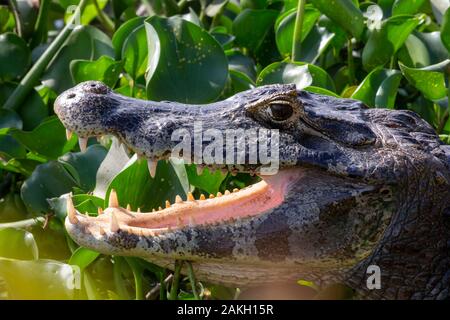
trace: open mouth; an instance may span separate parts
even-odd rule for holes
[[[299,180],[304,175],[302,169],[285,169],[272,176],[263,176],[261,181],[240,190],[227,191],[206,197],[202,195],[197,199],[190,193],[185,197],[178,196],[171,202],[167,200],[164,208],[155,209],[151,212],[132,211],[130,207],[122,209],[119,205],[118,196],[114,190],[110,193],[108,209],[99,210],[99,214],[96,218],[80,214],[75,208],[70,195],[67,199],[68,221],[72,224],[81,224],[93,235],[104,235],[105,233],[122,231],[144,236],[156,236],[163,233],[189,227],[222,223],[231,223],[239,219],[243,219],[262,214],[280,205],[284,200],[287,188],[294,182]]]

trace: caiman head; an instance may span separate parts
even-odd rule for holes
[[[66,228],[72,238],[81,245],[108,254],[140,257],[171,269],[175,260],[190,260],[199,280],[241,287],[303,279],[315,281],[318,285],[343,282],[353,288],[359,296],[370,298],[448,298],[450,278],[450,147],[442,144],[433,129],[413,112],[401,110],[370,109],[360,102],[315,94],[295,89],[295,85],[269,85],[243,92],[223,101],[205,105],[189,105],[171,102],[156,102],[133,99],[118,95],[101,83],[87,81],[61,94],[55,104],[55,111],[67,129],[76,132],[81,141],[91,136],[113,135],[140,156],[147,158],[152,177],[158,160],[166,159],[174,154],[215,169],[259,174],[261,181],[243,189],[196,199],[190,194],[168,200],[166,208],[147,213],[135,212],[119,207],[116,193],[111,191],[109,208],[97,217],[88,217],[77,212],[69,198]],[[180,149],[180,141],[191,148]]]

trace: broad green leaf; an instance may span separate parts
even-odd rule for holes
[[[438,24],[441,24],[446,11],[450,8],[450,2],[447,0],[430,0],[430,2],[432,9],[434,15]]]
[[[10,31],[13,31],[13,29],[15,25],[15,21],[14,16],[7,6],[0,6],[0,34]]]
[[[103,55],[114,56],[114,52],[111,41],[108,36],[98,29],[92,26],[82,26],[74,30],[64,45],[51,62],[48,68],[42,78],[42,82],[48,87],[59,93],[75,85],[70,72],[70,62],[77,59],[88,60],[95,60],[99,58]]]
[[[268,3],[268,1],[266,0],[241,0],[240,3],[242,9],[263,9],[267,7]]]
[[[24,126],[20,129],[27,130],[32,130],[40,124],[44,119],[48,117],[49,111],[47,106],[38,92],[34,88],[27,96],[24,103],[20,105],[16,112],[20,115]],[[0,87],[0,105],[2,105],[12,93],[17,86],[16,84],[8,83],[3,83]]]
[[[361,12],[352,0],[311,0],[311,3],[323,13],[340,26],[350,34],[352,34],[355,38],[360,39],[364,30],[364,18]]]
[[[58,159],[59,162],[66,166],[66,169],[72,174],[80,188],[87,192],[94,189],[96,181],[96,174],[100,165],[104,159],[108,151],[102,146],[97,144],[88,147],[86,151],[75,153],[68,153]]]
[[[393,16],[397,15],[406,14],[416,14],[426,2],[426,0],[396,0],[393,5],[392,10],[392,14]]]
[[[67,171],[62,164],[56,161],[51,161],[36,167],[33,173],[23,184],[21,190],[21,195],[24,202],[31,212],[42,213],[48,212],[50,208],[47,199],[58,197],[63,194],[71,192],[73,187],[77,187],[77,183],[75,180]]]
[[[61,122],[55,117],[50,117],[31,132],[27,132],[18,130],[12,130],[11,135],[29,150],[49,159],[56,159],[56,158],[72,149],[76,145],[76,140],[74,137],[68,141],[66,140],[65,129]]]
[[[443,98],[447,95],[447,90],[445,82],[445,77],[443,71],[450,69],[450,60],[446,60],[439,64],[434,65],[422,68],[411,68],[399,63],[402,72],[406,79],[415,87],[424,94],[425,97],[431,100],[438,100]]]
[[[194,24],[176,17],[168,19],[154,16],[145,21],[145,26],[147,33],[147,39],[149,47],[149,55],[148,68],[146,77],[147,95],[149,99],[158,100],[168,100],[189,103],[205,103],[213,101],[219,96],[225,85],[228,72],[228,63],[223,50],[214,38],[203,29]]]
[[[340,96],[335,93],[331,91],[320,87],[313,86],[309,86],[304,89],[304,90],[310,92],[318,94],[332,96],[332,97],[341,98]]]
[[[233,33],[236,37],[236,43],[241,46],[249,49],[255,53],[263,43],[265,39],[273,29],[274,24],[277,18],[278,12],[274,10],[263,10],[245,9],[237,16],[233,22]]]
[[[278,49],[281,55],[285,57],[290,56],[292,49],[292,43],[294,31],[295,22],[296,14],[297,9],[293,9],[279,16],[276,21],[275,25],[276,41]],[[302,27],[301,42],[305,39],[314,26],[317,20],[321,14],[318,10],[311,6],[307,6],[305,9],[303,22]]]
[[[13,259],[28,260],[34,260],[38,259],[39,255],[38,248],[32,233],[24,230],[12,228],[5,228],[0,230],[0,257]]]
[[[201,175],[197,175],[196,165],[186,165],[186,170],[188,175],[189,183],[194,186],[198,188],[211,194],[215,194],[220,191],[220,187],[223,181],[227,175],[218,170],[214,172],[210,172],[208,168],[204,169]]]
[[[314,26],[311,31],[303,42],[301,51],[299,61],[306,62],[314,64],[319,58],[327,49],[332,43],[335,36],[335,34],[329,31],[323,27]]]
[[[399,16],[392,17],[382,22],[380,29],[374,29],[370,35],[368,40],[363,50],[362,57],[364,68],[369,71],[379,66],[382,66],[390,60],[405,42],[409,35],[422,21],[423,16],[415,16],[401,15]]]
[[[124,68],[127,73],[135,80],[141,76],[145,74],[148,62],[148,49],[146,35],[146,31],[144,25],[140,25],[139,27],[135,28],[125,40],[122,49],[121,55],[124,62]]]
[[[352,96],[353,99],[357,99],[372,107],[382,107],[393,108],[395,104],[395,101],[399,84],[402,77],[401,73],[397,70],[377,68],[370,73],[362,82],[355,91]]]
[[[75,83],[79,83],[90,80],[100,81],[106,84],[107,86],[112,87],[114,86],[118,79],[122,68],[122,62],[115,60],[108,56],[101,56],[98,60],[94,61],[84,60],[73,60],[70,65],[71,74],[73,79]]]
[[[205,14],[210,17],[213,17],[222,12],[228,1],[229,0],[213,0],[205,9]]]
[[[74,299],[76,290],[75,288],[78,280],[73,268],[69,265],[57,261],[49,260],[31,260],[29,261],[0,258],[0,278],[5,282],[7,297],[10,299],[16,299],[20,300],[29,299],[52,300],[57,299]]]
[[[14,33],[8,32],[9,33],[0,34],[0,81],[7,81],[16,80],[24,74],[28,68],[31,62],[31,54],[26,42],[21,38]]]
[[[319,67],[311,64],[307,64],[299,62],[276,62],[266,67],[259,75],[257,81],[257,86],[276,83],[295,83],[298,89],[303,89],[311,86],[321,87],[333,92],[335,88],[332,78],[328,74],[328,73]]]
[[[159,161],[157,167],[155,179],[150,178],[146,160],[138,160],[135,155],[129,162],[127,166],[114,178],[109,186],[105,199],[105,206],[108,206],[108,200],[111,189],[116,189],[118,196],[120,205],[125,208],[128,204],[132,204],[132,209],[136,211],[139,206],[144,211],[149,211],[159,206],[163,206],[166,200],[173,202],[177,194],[185,198],[185,192],[183,186],[184,183],[180,183],[178,176],[172,166],[164,161]]]
[[[77,194],[72,196],[72,200],[76,209],[81,213],[87,213],[91,214],[95,216],[98,212],[98,208],[104,208],[104,200],[95,196],[90,195],[86,194]],[[67,208],[66,206],[68,194],[60,195],[62,196],[46,199],[51,209],[55,214],[56,217],[63,223],[67,215]]]
[[[3,197],[0,201],[0,229],[2,224],[26,219],[28,217],[28,213],[23,203],[23,202],[18,194],[9,193]]]
[[[13,128],[22,129],[22,124],[23,126],[22,120],[18,114],[15,111],[11,110],[4,109],[0,109],[0,129],[3,128]]]
[[[249,57],[243,54],[237,50],[230,50],[226,52],[230,71],[231,70],[238,71],[245,74],[254,81],[256,78],[256,67],[254,61]]]
[[[82,271],[97,259],[100,254],[100,253],[83,247],[79,247],[72,255],[68,263],[70,265],[75,265],[79,267],[81,271]]]
[[[450,7],[445,13],[443,19],[441,27],[441,34],[440,32],[442,42],[447,49],[450,54]]]
[[[220,99],[225,99],[239,92],[244,91],[251,89],[255,87],[255,83],[252,79],[248,77],[248,75],[240,71],[231,69],[229,71],[229,75],[226,86],[222,94]]]
[[[3,159],[1,160],[8,160],[12,158],[20,159],[26,157],[26,149],[15,139],[10,134],[6,133],[7,134],[0,134],[0,155]]]
[[[145,18],[143,17],[136,17],[129,20],[122,24],[114,34],[112,39],[112,43],[114,47],[116,59],[121,61],[122,55],[123,46],[126,40],[134,30],[138,28],[143,25]]]

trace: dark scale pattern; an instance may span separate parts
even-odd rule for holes
[[[449,299],[450,259],[450,146],[444,146],[431,126],[413,112],[401,110],[370,109],[358,101],[324,96],[297,90],[294,85],[270,85],[239,93],[229,99],[208,105],[188,105],[172,102],[158,102],[133,99],[116,94],[100,82],[85,82],[61,94],[55,102],[55,111],[67,129],[74,131],[82,137],[112,133],[135,152],[153,159],[166,158],[177,143],[170,140],[174,130],[184,128],[193,138],[195,121],[201,122],[204,130],[279,129],[280,170],[295,168],[304,175],[290,186],[281,205],[253,218],[192,227],[139,241],[139,236],[119,232],[115,235],[96,238],[70,224],[68,230],[76,241],[103,252],[138,252],[141,257],[151,260],[155,255],[164,260],[180,258],[193,260],[199,279],[240,286],[303,278],[314,280],[324,285],[341,281],[353,288],[359,297],[393,299]],[[382,272],[382,290],[367,290],[367,266],[378,265]],[[290,108],[286,119],[276,120],[270,111],[272,105],[281,101]],[[262,163],[237,165],[228,163],[229,167],[248,172]],[[256,146],[260,141],[256,138],[248,142]],[[247,147],[245,159],[250,157]]]

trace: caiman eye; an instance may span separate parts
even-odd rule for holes
[[[292,116],[293,112],[293,108],[289,104],[277,103],[272,103],[274,104],[270,104],[269,109],[268,107],[269,114],[272,119],[276,121],[283,121],[288,119]]]

